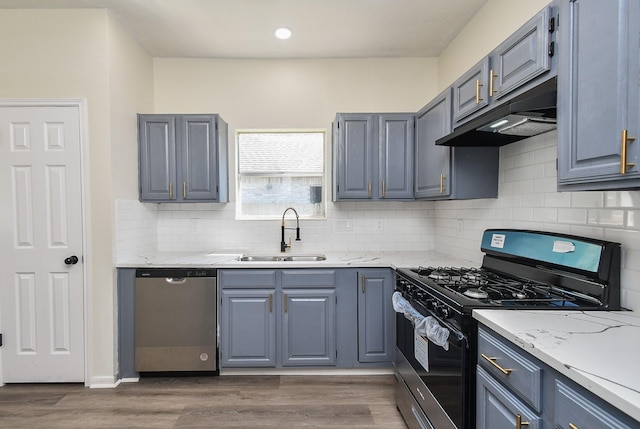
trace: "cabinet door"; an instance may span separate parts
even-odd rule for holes
[[[392,274],[390,270],[359,270],[358,305],[358,362],[375,362],[394,361],[394,350],[395,314],[392,307],[391,296],[393,292]]]
[[[283,296],[282,341],[282,366],[291,366],[336,365],[336,288],[319,288],[291,289],[287,288],[282,290]]]
[[[412,199],[414,195],[413,188],[414,115],[410,114],[381,114],[379,118],[378,128],[379,138],[378,149],[379,163],[378,167],[379,175],[377,194],[383,199]]]
[[[558,181],[560,190],[582,190],[615,189],[640,186],[640,138],[638,125],[639,119],[639,59],[640,35],[637,30],[637,24],[640,20],[640,5],[637,1],[619,0],[604,2],[582,0],[568,1],[561,2],[560,18],[564,18],[559,27],[560,35],[563,42],[559,47],[558,98]],[[624,129],[636,140],[621,141]],[[626,152],[626,163],[623,159]]]
[[[489,75],[489,95],[494,99],[498,99],[521,86],[535,77],[549,70],[551,64],[549,55],[550,45],[549,21],[552,11],[547,7],[524,25],[493,51],[490,56],[491,68]]]
[[[415,177],[415,198],[446,198],[450,193],[450,164],[451,148],[446,146],[436,146],[435,141],[451,132],[451,89],[449,88],[438,96],[420,111],[416,117]]]
[[[514,395],[488,374],[482,367],[477,366],[477,396],[476,425],[477,429],[513,428],[518,427],[517,422],[520,421],[522,426],[532,429],[538,429],[542,427],[542,421],[540,417],[532,411]]]
[[[185,115],[177,118],[178,140],[180,142],[179,161],[181,177],[179,183],[179,194],[183,200],[203,200],[214,201],[218,200],[218,179],[217,168],[218,164],[217,121],[216,115]]]
[[[489,104],[489,88],[488,84],[489,70],[489,57],[487,56],[480,62],[473,67],[457,80],[453,83],[453,113],[456,126],[461,124],[468,116]]]
[[[587,428],[610,429],[631,429],[633,426],[628,425],[604,409],[603,406],[610,408],[607,403],[597,404],[591,401],[579,392],[561,381],[556,380],[555,391],[555,406],[554,427],[563,428]]]
[[[274,289],[257,289],[227,290],[222,289],[221,294],[220,321],[221,329],[221,367],[274,367],[276,363],[276,323],[274,293]]]
[[[139,173],[140,201],[171,201],[176,199],[176,153],[175,120],[173,115],[138,115],[139,153]]]
[[[377,154],[376,149],[374,114],[342,114],[337,117],[337,146],[336,150],[337,160],[335,164],[337,189],[336,195],[337,199],[370,199],[374,197],[374,158]]]

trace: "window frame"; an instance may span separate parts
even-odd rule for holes
[[[280,220],[283,214],[256,215],[244,214],[241,209],[242,205],[240,188],[241,176],[248,177],[301,177],[303,176],[290,173],[286,173],[278,175],[258,173],[240,173],[240,134],[284,134],[309,133],[322,134],[323,142],[322,157],[323,155],[321,176],[322,197],[320,213],[312,215],[300,213],[300,219],[309,220],[327,220],[327,189],[328,181],[327,172],[330,171],[327,165],[329,158],[329,143],[327,140],[328,133],[327,129],[321,128],[307,128],[301,129],[297,128],[260,129],[235,129],[235,188],[236,192],[235,211],[235,220]]]

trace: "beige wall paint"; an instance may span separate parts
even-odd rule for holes
[[[108,43],[110,115],[112,151],[113,194],[114,198],[138,199],[138,173],[137,113],[153,109],[153,61],[150,55],[133,38],[130,33],[123,28],[116,18],[109,14],[107,23]]]
[[[170,59],[155,58],[154,65],[155,113],[198,112],[220,113],[231,126],[238,128],[320,128],[329,126],[336,112],[365,112],[416,111],[437,93],[437,60],[433,58],[320,60],[258,60]]]
[[[445,88],[485,56],[550,2],[547,0],[489,0],[483,7],[471,20],[438,58],[438,73],[439,79],[438,88],[441,90]]]
[[[437,94],[437,59],[431,58],[316,60],[237,60],[215,59],[172,59],[154,58],[155,113],[219,113],[229,125],[230,200],[235,202],[235,129],[327,129],[327,139],[331,138],[331,123],[337,112],[371,112],[416,111]],[[326,171],[331,171],[328,155]]]
[[[123,120],[117,107],[122,106],[125,112],[134,110],[132,99],[144,98],[150,106],[153,98],[150,86],[132,92],[134,84],[127,81],[126,73],[132,73],[140,80],[152,81],[152,65],[150,57],[132,45],[132,41],[104,10],[96,9],[78,10],[0,10],[0,56],[2,63],[0,70],[0,98],[83,98],[87,99],[88,183],[87,196],[89,201],[87,217],[88,263],[87,297],[88,301],[88,382],[92,384],[113,382],[116,369],[115,331],[116,327],[115,294],[115,281],[113,265],[113,210],[114,188],[131,188],[134,182],[130,173],[121,177],[119,168],[114,171],[113,152],[125,148],[132,157],[131,145],[135,147],[136,136],[135,127]],[[115,63],[121,61],[129,63],[119,66]],[[126,195],[135,194],[135,189]]]

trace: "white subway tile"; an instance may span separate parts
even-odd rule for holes
[[[587,209],[576,209],[562,208],[558,210],[558,222],[562,223],[579,224],[585,224],[587,219]]]
[[[590,225],[613,226],[623,226],[625,221],[624,216],[625,212],[621,210],[593,209],[589,209],[588,212],[587,223]]]

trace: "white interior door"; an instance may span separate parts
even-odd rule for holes
[[[3,334],[3,344],[0,350],[1,382],[83,382],[85,377],[84,315],[83,232],[80,126],[79,106],[0,106],[0,182],[8,192],[4,193],[4,202],[0,208],[0,254],[4,256],[0,273],[0,330]]]

